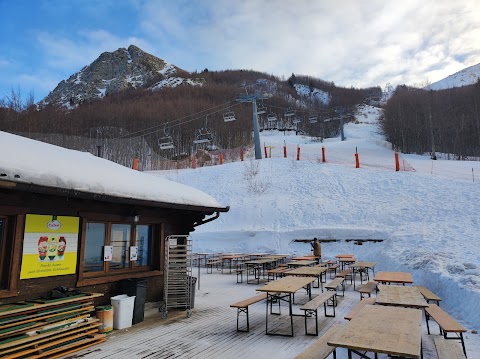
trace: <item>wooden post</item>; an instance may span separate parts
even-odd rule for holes
[[[284,158],[287,158],[287,152],[286,143],[284,140],[283,154],[284,152]]]
[[[133,163],[133,168],[134,170],[138,170],[139,160],[138,158],[134,158]]]
[[[326,161],[325,153],[325,149],[323,145],[322,148],[322,162],[325,163]]]
[[[395,165],[396,171],[400,171],[399,157],[398,152],[395,152]]]
[[[300,147],[301,146],[297,145],[297,161],[301,160],[300,159]]]
[[[242,147],[240,150],[240,157],[241,161],[244,161],[244,151]]]
[[[360,168],[359,157],[358,153],[355,154],[356,168]]]
[[[197,167],[197,161],[195,156],[193,156],[192,161],[192,165],[193,169],[196,169]]]
[[[265,158],[268,158],[267,149],[264,143],[264,148]]]
[[[223,154],[224,153],[220,153],[219,157],[220,165],[222,165],[224,161]]]

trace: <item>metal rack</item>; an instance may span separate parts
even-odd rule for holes
[[[163,319],[167,319],[168,308],[184,308],[188,317],[192,315],[191,304],[192,256],[192,241],[188,235],[171,235],[166,238],[165,245],[164,280],[164,304],[161,309]]]

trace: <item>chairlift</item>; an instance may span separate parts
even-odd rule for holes
[[[313,123],[317,123],[317,116],[315,115],[310,115],[309,118],[309,122],[313,124]]]
[[[276,113],[272,113],[274,112],[270,113],[267,116],[267,121],[269,122],[273,122],[277,121],[277,117]]]
[[[174,149],[175,147],[172,137],[166,137],[164,138],[160,138],[159,141],[159,145],[161,150],[163,150]]]
[[[236,119],[235,115],[233,111],[230,111],[223,114],[224,123],[225,122],[235,121]]]
[[[292,120],[293,125],[294,124],[297,124],[301,122],[300,118],[296,117]]]
[[[175,147],[172,136],[169,136],[166,131],[166,124],[164,130],[165,136],[161,138],[160,137],[158,141],[160,149],[163,150],[174,149]]]
[[[193,140],[193,144],[201,144],[210,143],[210,142],[212,139],[212,135],[209,129],[207,128],[196,129],[196,138],[197,139]]]
[[[290,108],[286,110],[284,116],[287,117],[295,116],[295,110],[294,110]]]
[[[263,105],[258,105],[257,108],[257,115],[264,114],[267,112],[267,107]]]

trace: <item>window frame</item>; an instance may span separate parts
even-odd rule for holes
[[[0,216],[4,219],[6,219],[6,223],[5,231],[3,231],[3,250],[9,252],[9,254],[3,255],[1,275],[3,276],[2,280],[5,279],[5,285],[3,289],[0,288],[0,298],[8,298],[17,296],[17,288],[20,272],[21,255],[23,243],[23,232],[25,220],[25,209],[12,208],[0,206]]]
[[[145,218],[137,223],[135,223],[129,218],[115,218],[104,216],[90,216],[86,217],[81,217],[81,227],[80,250],[78,268],[78,279],[77,286],[82,286],[106,283],[128,278],[156,276],[163,275],[163,262],[162,258],[164,242],[164,226],[165,220],[162,218]],[[116,269],[111,269],[108,262],[103,262],[104,266],[103,271],[89,272],[84,272],[84,259],[86,244],[86,228],[88,223],[101,223],[105,224],[105,232],[104,245],[110,245],[111,231],[113,224],[125,224],[131,226],[130,235],[130,246],[136,245],[136,225],[146,225],[151,226],[151,236],[149,246],[150,265],[142,266],[136,266],[134,261],[129,261],[128,268]]]

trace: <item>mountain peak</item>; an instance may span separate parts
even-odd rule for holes
[[[104,52],[93,62],[71,76],[66,80],[61,81],[53,91],[39,103],[42,105],[53,104],[69,108],[74,107],[86,100],[97,98],[101,98],[110,93],[125,90],[131,88],[142,88],[152,83],[169,77],[181,69],[175,66],[167,63],[163,60],[145,52],[138,47],[132,44],[127,49],[120,48],[112,52]]]

